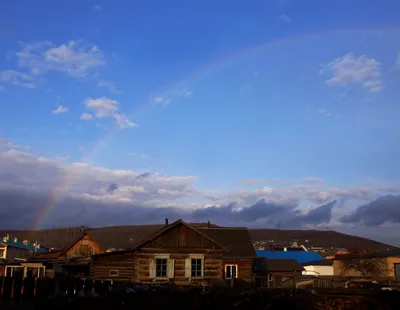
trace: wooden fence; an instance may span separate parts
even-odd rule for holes
[[[94,292],[99,295],[104,296],[108,296],[110,287],[116,287],[117,282],[85,279],[73,278],[56,279],[44,278],[37,279],[25,278],[0,277],[0,302],[6,302],[13,301],[28,302],[34,299],[43,299],[60,294],[71,297],[77,295],[82,289],[86,294],[90,291]],[[344,288],[346,282],[358,278],[352,277],[321,276],[312,280],[314,288],[319,289],[326,290]],[[279,287],[284,288],[295,288],[295,283],[299,282],[298,278],[289,278]],[[388,286],[395,286],[400,287],[400,282],[384,278],[376,280],[381,284]],[[273,289],[274,285],[269,287]]]
[[[35,279],[29,278],[24,278],[0,277],[0,302],[19,301],[29,301],[35,299],[45,299],[60,293],[72,297],[82,290],[86,293],[93,291],[100,295],[106,296],[109,291],[110,281],[96,281],[84,279],[68,278],[58,280],[46,278]]]

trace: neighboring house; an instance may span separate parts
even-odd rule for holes
[[[53,251],[47,253],[34,255],[29,258],[29,262],[34,263],[42,263],[46,268],[46,276],[51,277],[58,273],[60,273],[84,276],[88,276],[90,265],[92,255],[103,253],[105,252],[94,238],[87,232],[83,232],[68,246],[65,249]]]
[[[334,276],[333,260],[324,259],[322,260],[307,262],[301,264],[304,268],[303,275],[322,276]]]
[[[270,287],[275,287],[287,283],[290,279],[293,283],[295,277],[301,276],[304,269],[295,259],[269,259],[261,258],[257,260],[256,266],[259,275],[257,283],[259,286]]]
[[[223,253],[224,277],[225,280],[235,280],[235,282],[241,282],[252,283],[254,280],[254,261],[257,256],[253,246],[251,238],[247,228],[241,227],[200,227],[198,230],[224,247],[225,251]],[[240,283],[243,285],[246,283]]]
[[[137,283],[174,283],[178,285],[200,285],[205,282],[223,278],[223,255],[224,247],[201,231],[181,220],[176,221],[171,224],[166,220],[166,226],[144,239],[130,249],[94,255],[92,259],[91,275],[93,279],[105,279],[121,281],[131,281]]]
[[[363,276],[380,277],[396,279],[400,279],[400,250],[393,250],[391,251],[373,252],[358,254],[339,255],[335,256],[333,263],[334,275],[337,276],[346,276],[361,277]]]
[[[36,243],[34,244],[30,244],[25,240],[21,242],[16,238],[12,238],[7,234],[5,234],[0,242],[0,275],[10,275],[13,273],[14,267],[19,265],[21,262],[25,262],[28,257],[34,253],[43,253],[48,251],[48,249],[40,247],[40,245]],[[15,271],[17,272],[24,272],[23,268]]]
[[[256,251],[257,256],[266,258],[267,259],[295,259],[299,264],[306,262],[322,260],[324,259],[323,257],[316,253],[311,251],[274,251],[263,250],[259,251]]]

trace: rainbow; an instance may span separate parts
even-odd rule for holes
[[[400,31],[400,29],[392,27],[393,28],[367,29],[363,28],[357,29],[337,29],[285,37],[259,44],[253,45],[237,52],[215,61],[190,74],[180,81],[172,83],[163,88],[163,91],[156,91],[152,94],[161,97],[167,96],[171,91],[185,89],[188,83],[192,83],[198,79],[206,77],[233,64],[242,59],[254,55],[258,52],[307,39],[310,39],[322,36],[345,34],[355,34],[359,33],[360,35],[396,33]],[[70,184],[68,177],[66,176],[58,187],[52,190],[46,203],[40,211],[31,228],[33,230],[41,229],[43,224],[56,206],[59,201],[63,199],[68,191]],[[100,139],[97,142],[91,151],[80,161],[83,162],[121,129],[116,125]],[[140,111],[145,109],[152,105],[156,105],[155,101],[150,99],[139,106],[132,112],[128,113],[128,117],[134,120],[135,115],[138,115]]]

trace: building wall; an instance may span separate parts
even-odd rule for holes
[[[133,253],[113,253],[113,254],[101,256],[93,257],[91,266],[90,270],[90,274],[91,278],[101,280],[111,280],[127,282],[135,280],[135,257]],[[117,271],[119,275],[112,274],[111,271]]]
[[[207,253],[207,250],[199,251],[192,251],[189,249],[180,252],[158,251],[157,253],[146,251],[145,249],[137,254],[136,267],[136,276],[135,281],[140,283],[166,282],[171,281],[178,285],[200,285],[205,280],[210,281],[223,278],[223,274],[222,253]],[[167,277],[164,279],[158,279],[155,274],[157,258],[168,258],[168,266]],[[202,259],[203,276],[192,277],[191,272],[191,259]]]
[[[15,261],[15,258],[23,258],[29,255],[29,251],[24,249],[16,248],[8,246],[7,245],[6,254],[6,258],[8,262],[11,262]]]
[[[228,265],[237,265],[238,267],[237,266],[238,271],[237,272],[238,278],[244,281],[248,282],[252,282],[253,280],[253,273],[254,275],[253,269],[254,271],[253,264],[253,259],[240,259],[224,258],[223,262],[224,266],[224,278],[225,276],[225,266]]]
[[[183,225],[179,225],[152,241],[142,246],[138,252],[134,253],[114,253],[107,255],[101,255],[93,258],[91,275],[96,279],[109,279],[123,281],[130,281],[138,283],[173,282],[177,285],[200,285],[204,280],[223,279],[223,261],[222,254],[223,250],[216,244],[189,228]],[[163,258],[167,259],[167,276],[163,278],[156,278],[156,258]],[[192,277],[191,268],[191,259],[201,259],[202,263],[202,275],[198,277]],[[110,270],[114,270],[114,275],[110,274]]]
[[[333,276],[334,274],[334,267],[332,266],[304,266],[304,267],[306,270],[302,272],[303,275],[307,275],[324,276]]]
[[[400,264],[400,256],[396,257],[388,257],[386,260],[387,264],[387,268],[386,272],[376,276],[395,278],[395,264]],[[354,270],[351,270],[344,272],[342,267],[341,264],[341,260],[334,260],[333,266],[334,270],[334,275],[337,276],[347,276],[362,277],[361,273],[358,272]]]
[[[88,247],[92,249],[92,253],[86,256],[102,253],[104,252],[96,241],[87,234],[88,235],[85,235],[75,244],[66,252],[64,256],[67,257],[79,255],[85,256],[87,255],[81,255],[83,254],[81,250],[85,249],[85,247]]]

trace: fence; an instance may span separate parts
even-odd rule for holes
[[[67,296],[73,296],[82,290],[86,293],[93,291],[100,295],[106,296],[109,291],[110,281],[96,281],[84,279],[68,278],[58,280],[46,278],[32,279],[34,278],[24,278],[0,277],[0,298],[1,302],[18,301],[29,301],[35,299],[44,299],[61,293]]]
[[[103,296],[108,296],[110,287],[116,288],[118,283],[110,281],[70,278],[57,279],[43,278],[38,279],[26,278],[0,277],[0,302],[19,301],[30,301],[34,299],[43,299],[60,294],[71,297],[83,290],[86,294],[91,291]],[[360,278],[352,277],[322,276],[312,280],[313,287],[317,289],[327,290],[340,288],[344,288],[347,281],[354,280]],[[270,288],[278,287],[283,288],[295,288],[297,283],[310,280],[302,280],[298,278],[289,277],[276,286],[271,284]],[[388,286],[395,286],[400,287],[400,281],[395,281],[391,279],[384,278],[374,279],[381,284]]]
[[[392,278],[374,277],[367,278],[343,276],[320,276],[316,277],[310,276],[287,276],[283,277],[275,276],[271,278],[268,284],[265,280],[261,285],[262,287],[277,288],[282,288],[311,287],[321,289],[332,289],[345,288],[346,282],[350,281],[359,280],[361,279],[375,281],[382,285],[389,287],[400,287],[400,281],[396,281]]]

